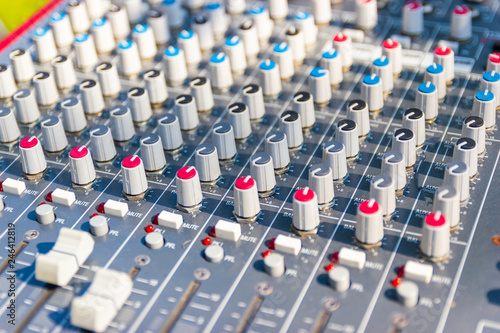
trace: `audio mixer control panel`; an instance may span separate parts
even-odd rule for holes
[[[500,332],[500,221],[498,216],[500,140],[500,0],[405,1],[401,0],[145,0],[53,0],[0,44],[0,332],[490,332]]]

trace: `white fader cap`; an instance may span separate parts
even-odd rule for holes
[[[306,187],[295,192],[293,199],[293,228],[299,233],[303,232],[308,233],[316,233],[318,227],[320,222],[319,215],[318,202],[317,197],[314,191],[307,187]]]
[[[249,220],[254,219],[258,215],[260,211],[260,206],[257,185],[253,178],[250,176],[245,176],[237,179],[234,186],[234,214],[237,219],[244,220]]]
[[[198,207],[203,199],[202,195],[201,186],[197,170],[193,166],[189,167],[184,167],[179,170],[176,175],[176,179],[177,201],[178,207],[183,210],[187,210]]]
[[[122,162],[121,166],[123,186],[123,193],[128,197],[137,197],[142,195],[147,191],[148,185],[146,176],[144,166],[141,159],[136,155],[126,157]]]
[[[361,203],[358,207],[356,218],[357,225],[356,223],[355,236],[358,243],[369,245],[374,245],[380,243],[384,235],[382,209],[375,199],[370,199]]]
[[[440,259],[445,257],[449,254],[450,248],[450,223],[442,213],[439,211],[437,212],[428,214],[424,220],[422,228],[422,236],[420,246],[421,253],[425,256],[432,259]]]
[[[88,149],[84,146],[79,146],[81,147],[76,147],[71,150],[69,156],[71,172],[72,183],[77,186],[86,186],[91,184],[96,178],[96,174],[91,155]]]

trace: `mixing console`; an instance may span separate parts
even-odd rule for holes
[[[500,332],[500,225],[498,215],[500,137],[496,126],[500,108],[500,0],[441,1],[365,0],[183,0],[84,0],[54,0],[0,44],[0,332],[485,332]]]

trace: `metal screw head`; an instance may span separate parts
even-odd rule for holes
[[[145,266],[149,264],[151,260],[151,258],[147,255],[139,255],[135,257],[134,261],[137,266]]]
[[[204,268],[199,268],[195,270],[194,275],[195,279],[199,281],[206,280],[210,277],[210,272],[208,269]]]
[[[328,312],[332,312],[338,309],[340,305],[340,303],[336,298],[332,297],[326,297],[322,299],[321,303],[324,310]]]
[[[256,292],[261,296],[266,296],[272,293],[274,289],[274,287],[270,284],[266,282],[259,282],[255,287]]]
[[[24,234],[24,238],[27,240],[31,240],[36,239],[39,235],[39,231],[35,230],[29,230]]]

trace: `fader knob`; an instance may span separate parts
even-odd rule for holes
[[[212,129],[212,137],[213,143],[217,149],[219,160],[228,160],[233,158],[237,153],[234,134],[233,129],[231,125],[227,123],[222,122],[214,125]]]
[[[71,172],[72,183],[77,186],[86,186],[92,183],[96,179],[96,174],[91,155],[89,150],[84,146],[83,146],[73,148],[70,152],[69,157]]]
[[[47,167],[45,156],[44,156],[42,147],[38,139],[34,136],[30,137],[27,137],[21,140],[19,145],[22,164],[22,169],[23,173],[27,179],[39,179]]]
[[[65,99],[61,103],[62,115],[64,127],[66,131],[72,133],[76,133],[81,131],[85,129],[87,125],[87,121],[84,113],[82,103],[76,97],[72,96]]]
[[[304,91],[300,91],[294,95],[293,102],[293,108],[300,116],[302,124],[302,129],[309,129],[314,125],[316,120],[314,108],[314,104],[312,95],[308,92]]]
[[[148,92],[150,103],[153,105],[160,105],[166,101],[168,97],[168,93],[165,75],[163,71],[157,70],[150,70],[145,73],[144,77],[146,88]]]
[[[401,29],[403,34],[413,36],[417,36],[422,34],[424,29],[424,7],[420,2],[416,1],[407,1],[404,5],[402,11],[402,25]]]
[[[240,140],[248,138],[252,132],[249,113],[248,108],[245,104],[241,103],[234,103],[228,107],[230,124],[233,127],[235,139]]]
[[[308,182],[309,188],[317,194],[317,198],[319,206],[330,206],[334,198],[334,194],[333,177],[331,168],[325,164],[319,163],[311,166],[309,173],[309,178]]]
[[[474,98],[473,107],[473,113],[474,115],[482,118],[485,124],[486,129],[491,129],[496,123],[496,101],[497,97],[489,90],[483,90],[476,93]]]
[[[151,118],[153,114],[150,103],[148,91],[143,88],[139,87],[134,87],[129,90],[128,95],[128,105],[131,111],[132,117],[135,124],[140,125],[144,124]]]
[[[179,95],[175,100],[175,105],[174,109],[176,114],[179,121],[181,130],[187,131],[196,129],[199,124],[199,120],[195,102],[193,96],[189,95]]]
[[[177,205],[178,203],[179,208],[186,210],[199,206],[203,198],[202,195],[201,186],[197,170],[192,166],[190,167],[184,167],[179,170],[176,175]]]
[[[199,112],[205,112],[213,109],[214,105],[214,100],[210,80],[204,77],[195,77],[190,83],[191,93],[195,100],[198,113]]]
[[[472,13],[470,9],[466,6],[462,5],[454,6],[451,17],[450,30],[450,37],[455,40],[462,41],[466,41],[472,39]]]
[[[129,108],[122,105],[118,105],[110,111],[111,127],[112,132],[114,140],[118,142],[125,142],[131,140],[135,134],[135,130],[133,125],[132,116]]]
[[[355,122],[358,129],[358,133],[359,137],[363,137],[367,135],[370,131],[370,123],[368,106],[366,102],[358,99],[348,102],[347,118]]]
[[[275,186],[276,188],[276,181],[272,157],[269,154],[261,152],[256,154],[252,156],[250,164],[250,171],[252,178],[256,181],[258,192],[261,197],[265,197],[271,195],[274,191]]]
[[[458,139],[455,145],[453,155],[453,160],[464,162],[468,166],[469,170],[469,175],[472,179],[477,173],[478,169],[478,148],[476,142],[471,138],[463,137]]]
[[[249,84],[243,88],[243,103],[247,105],[249,109],[250,117],[251,120],[254,121],[261,119],[264,115],[266,111],[265,109],[263,93],[262,89],[259,85],[253,84]]]
[[[399,152],[404,156],[405,160],[405,164],[407,168],[413,167],[416,161],[416,141],[414,133],[408,129],[398,129],[394,134],[392,141],[392,149]]]
[[[363,202],[358,207],[356,217],[356,222],[355,236],[357,241],[362,244],[371,245],[379,244],[382,240],[384,235],[383,224],[383,218],[382,209],[375,199],[371,199]]]
[[[307,187],[296,191],[293,198],[293,228],[299,233],[303,232],[308,233],[315,233],[318,227],[320,222],[317,196],[313,190]]]
[[[470,187],[469,169],[467,165],[463,162],[459,161],[451,161],[446,167],[443,184],[452,186],[459,192],[460,202],[466,202],[470,195],[469,185]]]
[[[417,89],[416,102],[416,107],[424,112],[426,122],[433,122],[437,118],[438,114],[439,101],[437,89],[435,85],[429,81],[420,84]]]
[[[114,145],[113,138],[110,128],[104,125],[98,125],[91,128],[90,133],[90,139],[93,159],[97,162],[102,163],[111,161],[116,155],[116,149]]]
[[[346,151],[345,147],[341,142],[335,141],[331,141],[324,145],[326,146],[323,149],[323,163],[327,165],[332,169],[333,179],[336,181],[343,181],[343,180],[347,174],[347,168]]]
[[[280,130],[286,135],[287,143],[289,149],[295,149],[300,147],[303,143],[302,124],[300,116],[297,112],[289,110],[282,113],[280,120]]]
[[[454,52],[451,48],[444,46],[439,46],[434,51],[434,61],[442,66],[443,66],[445,74],[445,78],[447,85],[452,85],[455,74],[455,57]]]
[[[166,161],[160,136],[154,133],[149,133],[141,137],[140,143],[140,152],[141,158],[143,162],[145,171],[150,172],[157,172],[162,170],[166,166]]]
[[[384,155],[381,166],[381,172],[388,175],[392,179],[396,191],[402,190],[406,185],[406,165],[404,157],[402,153],[397,151],[387,151]]]
[[[344,119],[338,122],[336,134],[336,140],[342,143],[345,147],[346,154],[347,158],[353,158],[357,156],[359,152],[359,141],[358,130],[357,126],[355,122],[349,119]]]
[[[64,129],[63,124],[60,118],[56,116],[48,116],[41,121],[41,125],[42,133],[44,144],[44,148],[47,152],[52,153],[59,152],[65,149],[68,145],[68,141],[66,137]]]
[[[483,119],[479,117],[475,116],[468,116],[464,121],[462,128],[462,137],[466,137],[471,138],[475,141],[477,145],[478,155],[481,156],[485,153],[485,125]]]
[[[17,123],[15,118],[14,113],[10,108],[6,107],[0,107],[0,143],[11,143],[16,141],[20,136],[20,130]]]
[[[448,256],[450,249],[450,224],[442,213],[439,211],[427,215],[424,220],[422,228],[422,236],[420,244],[420,250],[423,255],[432,259],[440,259]]]
[[[209,143],[204,143],[199,145],[196,149],[195,154],[195,164],[199,174],[200,181],[206,183],[212,183],[218,180],[221,174],[221,172],[218,158],[217,149],[213,144]]]
[[[370,198],[373,198],[380,206],[382,214],[385,216],[391,215],[395,211],[396,207],[396,202],[395,189],[394,182],[390,176],[385,174],[381,174],[372,179],[370,187]]]
[[[280,174],[286,172],[288,167],[290,163],[290,158],[288,148],[286,135],[283,132],[274,130],[276,131],[272,131],[266,135],[265,144],[265,149],[266,153],[272,157],[275,173]]]
[[[445,217],[449,223],[451,228],[455,228],[458,226],[460,218],[460,197],[458,192],[453,186],[449,185],[445,185],[438,188],[434,194],[433,211],[435,212],[440,211]]]
[[[141,159],[136,155],[132,155],[134,156],[129,156],[123,159],[121,166],[123,186],[123,192],[125,196],[130,197],[134,197],[143,195],[147,189],[148,185],[146,176],[144,166]]]
[[[378,112],[382,109],[384,104],[382,80],[376,74],[372,74],[364,77],[362,81],[362,89],[361,87],[363,99],[367,102],[368,106],[370,112]]]
[[[258,192],[256,183],[251,176],[245,176],[237,179],[234,186],[234,214],[237,219],[250,220],[254,219],[260,212],[260,206]]]
[[[16,110],[16,114],[17,118],[19,124],[26,125],[32,124],[36,122],[40,117],[40,113],[35,96],[31,89],[20,89],[14,94],[12,99]]]
[[[168,113],[160,118],[158,122],[158,133],[161,137],[164,150],[169,151],[176,151],[181,148],[183,144],[183,140],[180,126],[178,118],[174,114]]]
[[[101,89],[99,82],[92,79],[90,79],[82,82],[79,87],[80,92],[84,110],[86,114],[97,114],[101,113],[104,109],[105,105]]]
[[[411,108],[406,110],[404,114],[403,123],[403,127],[411,130],[415,134],[416,146],[420,147],[424,144],[425,140],[425,116],[422,110],[415,108]]]
[[[378,18],[377,1],[375,0],[356,0],[356,8],[357,18],[356,20],[358,28],[365,30],[369,30],[374,29],[378,22]]]

